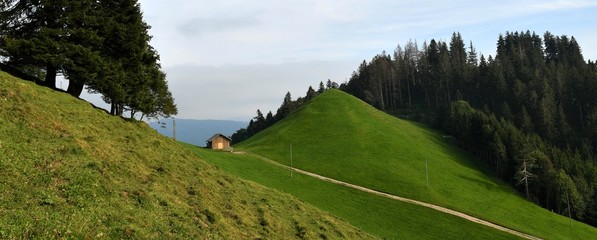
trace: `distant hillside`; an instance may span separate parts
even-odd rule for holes
[[[305,106],[278,123],[236,146],[237,149],[251,151],[285,164],[289,165],[290,145],[292,145],[293,166],[343,181],[406,197],[440,205],[470,214],[510,228],[546,239],[589,239],[597,235],[597,229],[546,210],[526,200],[510,187],[497,179],[488,167],[454,145],[449,138],[422,125],[396,118],[374,108],[353,96],[338,90],[328,90],[311,101]]]
[[[199,146],[206,146],[206,140],[208,139],[217,133],[222,133],[223,135],[230,136],[236,131],[241,128],[246,127],[248,123],[246,122],[223,120],[206,120],[184,119],[176,119],[176,136],[177,140]],[[161,120],[167,124],[162,125],[157,122],[150,122],[149,125],[161,134],[165,136],[172,137],[173,132],[172,127],[172,119]]]
[[[500,178],[545,208],[577,219],[597,227],[597,128],[597,63],[583,57],[581,45],[573,36],[558,36],[548,32],[540,35],[528,30],[500,33],[496,40],[496,49],[493,56],[477,55],[472,42],[466,41],[455,31],[449,41],[431,39],[424,44],[417,45],[415,40],[399,45],[392,54],[382,53],[375,56],[369,61],[363,61],[341,89],[381,110],[421,122],[433,123],[434,127],[448,133],[465,149],[490,165]],[[521,171],[530,165],[524,174],[531,173],[536,181],[530,186],[520,184]]]
[[[287,195],[224,173],[200,159],[180,145],[157,133],[143,122],[132,121],[110,115],[77,98],[13,78],[0,71],[0,239],[255,239],[290,239],[294,238],[367,239],[372,237],[341,220]]]

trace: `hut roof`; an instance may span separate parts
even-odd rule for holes
[[[214,140],[216,137],[221,136],[229,141],[233,141],[230,138],[222,134],[219,133],[212,136],[212,137],[207,140],[206,141],[206,142],[210,142]]]

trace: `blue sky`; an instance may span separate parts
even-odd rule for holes
[[[587,0],[561,1],[557,0],[447,1],[429,0],[407,1],[366,1],[354,0],[336,1],[314,0],[257,1],[235,0],[206,1],[202,0],[140,0],[146,22],[151,25],[152,45],[160,52],[162,65],[179,108],[179,118],[207,119],[249,120],[258,109],[275,112],[288,90],[295,97],[304,95],[309,85],[315,86],[328,79],[341,83],[347,80],[360,63],[383,51],[391,53],[398,44],[403,45],[410,39],[422,42],[433,38],[437,40],[448,40],[454,31],[460,32],[467,43],[471,40],[478,51],[486,56],[495,54],[495,45],[498,35],[507,31],[534,31],[541,36],[546,30],[556,35],[574,36],[580,44],[586,59],[597,60],[597,25],[594,19],[597,12],[597,1]],[[84,95],[93,102],[99,102],[96,96]]]

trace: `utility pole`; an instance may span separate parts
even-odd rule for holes
[[[290,144],[290,168],[291,166],[290,172],[291,174],[290,175],[292,180],[293,174],[293,168],[292,170],[293,164],[292,149],[292,144]]]
[[[566,196],[568,207],[569,223],[570,229],[572,224],[571,219],[571,207],[570,205],[568,192],[566,192]]]
[[[426,158],[426,184],[427,188],[429,187],[429,183],[428,172],[428,161]]]
[[[174,117],[172,118],[173,122],[173,140],[176,141],[176,122]]]

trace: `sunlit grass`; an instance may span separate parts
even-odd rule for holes
[[[339,219],[283,193],[240,179],[215,168],[168,138],[161,136],[143,122],[130,121],[109,115],[102,110],[95,109],[84,101],[10,77],[0,71],[0,239],[241,239],[338,238],[367,239],[371,236]]]
[[[372,234],[389,239],[516,239],[515,236],[505,233],[459,218],[422,207],[385,198],[323,181],[297,173],[291,175],[289,170],[278,167],[249,155],[238,155],[201,149],[187,144],[188,148],[210,163],[215,165],[242,178],[256,182],[265,186],[287,192],[323,210],[327,211]]]

